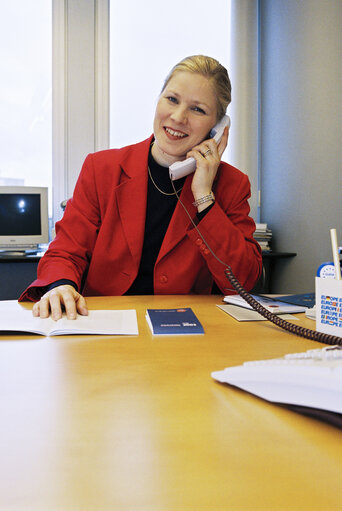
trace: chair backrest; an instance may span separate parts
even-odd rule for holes
[[[68,199],[66,199],[64,200],[60,203],[60,206],[64,212]]]

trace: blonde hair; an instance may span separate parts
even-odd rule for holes
[[[226,112],[227,107],[231,101],[231,83],[226,68],[215,59],[204,55],[193,55],[185,58],[175,65],[167,76],[166,78],[161,92],[163,92],[165,88],[173,76],[178,72],[184,71],[202,75],[210,81],[213,87],[217,102],[217,120],[221,119]]]

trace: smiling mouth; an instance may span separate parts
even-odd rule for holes
[[[184,138],[188,136],[187,134],[179,131],[174,130],[168,127],[164,127],[164,129],[167,133],[168,134],[175,138],[180,139]]]

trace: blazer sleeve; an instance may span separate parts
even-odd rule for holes
[[[251,196],[249,178],[235,168],[230,182],[226,177],[218,182],[216,188],[216,201],[214,205],[197,226],[213,252],[206,247],[195,228],[189,230],[188,235],[201,253],[214,280],[224,294],[236,293],[224,273],[225,266],[229,265],[239,282],[248,290],[252,289],[260,277],[262,266],[262,258],[260,246],[252,237],[255,230],[255,222],[249,215],[250,209],[248,200]],[[229,169],[223,169],[224,173]]]
[[[85,160],[73,194],[73,198],[68,201],[62,220],[56,223],[56,237],[50,244],[48,249],[39,263],[37,273],[37,279],[19,296],[19,301],[38,301],[44,292],[47,286],[56,281],[63,279],[72,280],[80,291],[83,279],[88,267],[94,247],[101,222],[101,217],[95,177],[90,154]]]

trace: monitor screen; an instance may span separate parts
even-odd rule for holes
[[[0,204],[0,235],[4,235],[8,236],[15,235],[41,235],[41,229],[40,194],[2,194]]]
[[[30,249],[36,247],[40,244],[48,243],[48,219],[47,188],[42,187],[8,186],[0,186],[0,250],[12,249],[15,250],[21,250]]]

